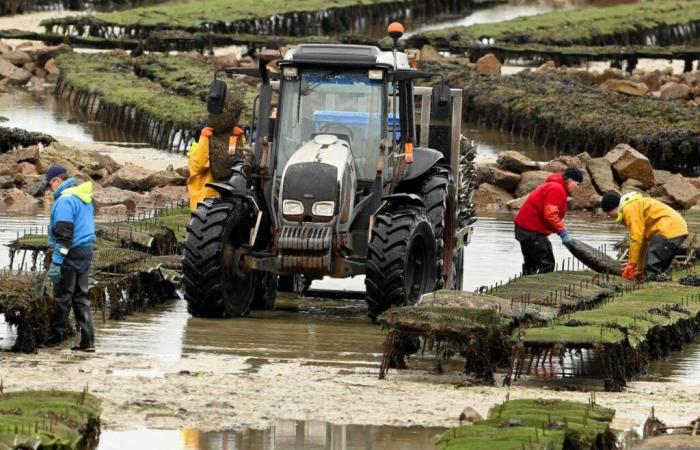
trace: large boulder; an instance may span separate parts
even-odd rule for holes
[[[127,163],[107,179],[104,184],[105,187],[116,187],[122,189],[141,192],[148,191],[154,187],[156,182],[155,172],[136,165],[131,163]]]
[[[629,178],[633,178],[642,182],[642,188],[646,189],[654,185],[654,176],[653,169],[650,162],[646,157],[630,146],[626,144],[619,144],[604,156],[611,164],[615,171],[622,180]]]
[[[187,179],[173,170],[165,170],[163,171],[159,171],[155,173],[155,184],[157,187],[170,186],[185,186]]]
[[[684,99],[688,98],[691,91],[690,87],[684,84],[678,83],[674,81],[670,81],[661,86],[660,91],[660,98],[665,100]]]
[[[501,64],[497,57],[494,54],[490,53],[483,56],[477,60],[475,68],[477,73],[487,75],[501,75]]]
[[[479,186],[474,193],[473,198],[473,203],[475,204],[477,211],[493,211],[503,209],[508,202],[514,198],[508,191],[493,185],[486,183]]]
[[[38,206],[39,200],[17,188],[13,188],[0,191],[0,205],[2,206],[2,210],[10,212],[29,212]]]
[[[569,68],[566,72],[568,76],[578,80],[586,86],[591,86],[596,84],[596,75],[588,70],[582,69],[575,69]]]
[[[492,170],[493,180],[493,184],[498,187],[511,191],[521,182],[522,176],[516,173],[500,169],[501,168],[494,167]]]
[[[587,174],[584,174],[584,179],[582,183],[580,183],[578,189],[570,195],[571,197],[571,205],[572,209],[593,209],[601,205],[602,196],[596,191],[590,178]]]
[[[528,171],[538,170],[538,164],[526,156],[516,151],[508,150],[498,154],[497,163],[502,169],[516,173],[521,174]]]
[[[647,86],[649,91],[656,91],[660,89],[661,85],[661,74],[657,71],[647,73],[642,76],[643,83]]]
[[[69,53],[73,52],[73,48],[65,44],[61,44],[56,46],[50,46],[36,47],[32,50],[26,49],[22,51],[28,52],[40,67],[43,67],[49,60],[53,60],[57,56],[64,53]]]
[[[598,75],[596,80],[597,84],[602,84],[606,81],[612,79],[625,79],[625,74],[620,69],[614,68],[608,68],[603,71],[603,73]]]
[[[541,170],[554,173],[559,173],[564,171],[568,167],[565,163],[559,160],[552,160],[542,165]]]
[[[619,192],[619,188],[615,182],[611,164],[606,158],[592,158],[587,163],[587,170],[594,185],[600,193],[605,193],[610,191]]]
[[[22,68],[18,67],[6,60],[0,57],[0,78],[8,79],[10,84],[19,85],[23,85],[32,78],[32,73]]]
[[[657,186],[665,184],[669,178],[673,175],[670,171],[653,169],[655,183]]]
[[[552,173],[545,171],[529,171],[522,174],[522,178],[515,191],[515,197],[523,197],[531,192],[540,185],[544,183],[548,177],[552,175]]]
[[[12,176],[4,175],[0,175],[0,189],[6,189],[13,188],[15,185],[15,178]]]
[[[516,198],[507,202],[506,205],[507,209],[511,210],[512,211],[519,211],[523,206],[528,196],[524,196],[522,197]]]
[[[600,87],[604,90],[614,91],[615,92],[632,96],[637,96],[641,97],[646,95],[649,91],[648,86],[644,83],[636,83],[630,80],[616,79],[609,79],[602,83]]]
[[[643,192],[645,188],[644,187],[643,183],[639,180],[632,178],[627,178],[622,184],[620,190],[623,195],[630,192]]]
[[[31,146],[28,147],[16,149],[0,155],[0,165],[11,164],[18,164],[22,163],[37,164],[40,160],[40,152],[38,146]]]
[[[692,183],[681,175],[677,174],[670,177],[663,186],[660,187],[660,191],[675,200],[675,201],[686,209],[696,205],[700,202],[700,190]]]
[[[98,208],[122,204],[125,205],[135,204],[137,205],[145,202],[145,195],[127,190],[116,188],[118,187],[104,187],[93,192],[93,199]]]
[[[479,185],[483,183],[488,183],[493,184],[494,180],[493,169],[498,167],[495,163],[478,163],[476,167],[473,180],[475,185]]]
[[[153,202],[156,207],[171,205],[174,203],[179,203],[186,204],[189,200],[187,188],[183,186],[164,186],[155,188],[147,194],[149,199]]]
[[[430,45],[424,45],[420,51],[420,62],[435,61],[439,62],[447,59],[443,56],[442,56],[436,48]]]

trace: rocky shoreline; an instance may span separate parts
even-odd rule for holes
[[[624,193],[635,191],[643,193],[659,200],[677,209],[700,209],[700,177],[687,177],[664,170],[654,170],[649,159],[627,144],[620,144],[601,157],[595,158],[586,152],[573,156],[562,156],[547,162],[537,162],[516,151],[501,152],[495,162],[482,162],[478,164],[473,182],[478,186],[472,199],[479,213],[501,211],[516,211],[521,208],[528,194],[543,182],[553,173],[560,172],[571,166],[580,169],[584,174],[584,181],[570,199],[570,208],[578,210],[599,210],[602,194],[609,191]]]

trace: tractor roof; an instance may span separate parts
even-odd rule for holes
[[[374,66],[391,67],[397,70],[411,70],[406,54],[402,52],[396,52],[396,68],[394,64],[394,57],[392,51],[381,51],[377,46],[331,44],[302,44],[286,53],[284,60],[286,62],[325,66],[343,66],[370,67]]]

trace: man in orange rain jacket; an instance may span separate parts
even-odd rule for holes
[[[568,245],[572,240],[563,220],[567,212],[567,205],[568,195],[576,191],[583,180],[583,173],[575,168],[568,168],[562,173],[556,173],[549,176],[544,183],[529,194],[523,206],[514,219],[516,240],[520,243],[521,249],[524,259],[523,274],[544,273],[554,271],[555,263],[552,247],[548,237],[551,233],[556,233],[561,237],[563,244]]]
[[[688,234],[687,223],[679,213],[667,205],[653,198],[644,197],[641,193],[632,192],[621,196],[614,192],[607,192],[602,199],[602,209],[612,218],[626,227],[630,236],[628,263],[623,270],[622,277],[631,280],[642,278],[646,274],[647,279],[658,281],[664,281],[668,279],[665,272],[670,266],[676,253]],[[640,270],[641,265],[644,269]]]
[[[212,127],[204,127],[201,131],[199,141],[194,143],[188,153],[188,159],[189,177],[187,183],[188,192],[190,201],[190,207],[192,211],[196,210],[198,204],[206,198],[211,197],[217,197],[218,193],[213,189],[206,187],[206,184],[214,181],[210,168],[209,147],[209,139],[213,133]]]

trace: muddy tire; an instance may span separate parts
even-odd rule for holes
[[[436,255],[435,236],[424,208],[412,206],[403,206],[394,210],[381,212],[376,216],[368,251],[365,282],[366,286],[369,317],[374,321],[384,311],[390,307],[415,304],[424,293],[432,291],[435,285],[435,267]]]
[[[240,265],[240,254],[238,250],[242,243],[243,236],[247,236],[252,220],[248,207],[239,200],[219,199],[208,199],[199,204],[197,210],[193,212],[187,228],[187,233],[184,244],[183,273],[184,290],[189,312],[196,317],[219,318],[238,317],[247,315],[257,290],[259,275],[254,272],[235,271],[235,267]]]
[[[255,295],[251,304],[251,310],[273,310],[275,306],[277,294],[277,276],[269,272],[262,272],[258,277],[258,282]]]

